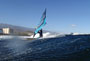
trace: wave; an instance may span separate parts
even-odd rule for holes
[[[45,32],[47,33],[43,33],[43,37],[41,38],[53,38],[59,36],[59,34],[53,34],[49,32]],[[34,38],[39,38],[39,34],[36,34]],[[30,38],[33,38],[33,35],[31,35]]]

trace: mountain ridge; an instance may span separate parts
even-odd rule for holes
[[[0,28],[8,28],[20,30],[27,31],[32,31],[33,33],[34,29],[33,28],[29,28],[21,26],[12,25],[10,24],[0,23]]]

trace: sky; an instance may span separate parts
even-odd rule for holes
[[[13,25],[22,26],[30,28],[35,28],[38,24],[40,22],[40,18],[41,18],[43,11],[44,13],[45,8],[47,8],[47,16],[46,14],[47,18],[46,16],[47,25],[42,28],[45,30],[46,30],[58,32],[70,33],[71,32],[86,33],[90,33],[90,27],[89,29],[90,23],[90,0],[0,0],[0,23],[12,24]]]

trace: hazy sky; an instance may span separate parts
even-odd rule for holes
[[[52,31],[63,32],[75,32],[86,33],[90,33],[90,26],[89,28],[90,24],[90,0],[0,0],[0,23],[5,23],[9,24],[22,26],[26,27],[33,28],[37,26],[39,22],[43,12],[44,12],[44,9],[47,8],[47,19],[46,17],[47,24],[43,29]]]

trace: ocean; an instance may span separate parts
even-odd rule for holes
[[[52,38],[43,39],[33,40],[23,40],[19,38],[16,37],[11,39],[4,39],[0,40],[0,61],[90,61],[90,35],[65,35],[67,36]]]

